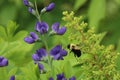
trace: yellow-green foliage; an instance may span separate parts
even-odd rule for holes
[[[118,53],[114,50],[114,46],[112,45],[107,46],[107,47],[103,45],[100,45],[100,43],[105,34],[106,33],[96,34],[95,33],[94,29],[90,28],[89,30],[87,23],[84,22],[82,17],[76,17],[74,16],[74,12],[66,12],[68,11],[63,12],[63,16],[64,14],[63,20],[66,21],[66,26],[70,36],[68,36],[69,39],[71,43],[73,43],[78,44],[82,53],[81,57],[78,58],[79,63],[83,65],[78,67],[81,68],[82,71],[80,71],[76,74],[80,76],[82,75],[82,77],[77,78],[80,80],[119,80],[120,78],[120,74],[116,69],[116,63],[115,63],[117,56],[118,58],[119,53]]]

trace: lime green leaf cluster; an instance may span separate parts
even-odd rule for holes
[[[75,69],[77,66],[78,70],[77,74],[80,74],[77,77],[78,80],[119,80],[120,78],[120,74],[118,70],[117,72],[116,65],[116,61],[119,55],[119,53],[118,53],[114,50],[114,46],[112,45],[107,46],[101,45],[100,44],[101,41],[106,33],[95,34],[95,30],[92,28],[89,29],[86,22],[85,24],[81,16],[79,17],[75,17],[73,12],[68,13],[66,10],[63,14],[64,15],[63,20],[67,22],[66,23],[67,29],[70,33],[68,37],[71,43],[76,44],[79,46],[82,53],[81,57],[78,58],[79,65],[75,66]]]

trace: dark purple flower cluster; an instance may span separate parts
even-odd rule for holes
[[[66,27],[64,27],[64,26],[60,28],[60,24],[57,22],[52,25],[52,29],[55,34],[62,35],[66,32]]]
[[[64,75],[64,73],[60,74],[57,74],[57,79],[55,80],[68,80]],[[76,80],[76,79],[73,75],[70,79],[69,77],[69,80]],[[54,80],[51,76],[49,79],[50,80]]]
[[[41,34],[47,33],[49,28],[48,24],[45,22],[37,22],[35,28],[35,30]]]
[[[55,46],[52,50],[51,48],[50,54],[52,58],[53,57],[54,60],[63,60],[63,57],[67,55],[67,51],[63,49],[62,49],[61,45],[59,45]],[[36,62],[44,60],[44,59],[47,55],[48,54],[45,49],[41,48],[42,49],[36,50],[36,53],[32,55],[32,58],[35,62],[36,64]]]
[[[54,60],[63,60],[63,57],[67,55],[67,51],[61,48],[63,47],[60,45],[55,46],[50,52],[50,55],[53,56]]]
[[[8,60],[5,58],[1,56],[0,57],[0,67],[8,66]]]
[[[40,71],[40,73],[44,72],[44,68],[42,64],[41,65],[40,61],[46,62],[47,60],[46,56],[47,58],[48,55],[46,54],[48,54],[46,50],[43,48],[38,49],[40,50],[36,50],[36,53],[32,55],[32,59],[34,60],[35,64],[38,64],[38,67]],[[61,45],[59,45],[55,46],[52,50],[51,48],[50,54],[51,58],[55,60],[63,60],[63,57],[67,55],[67,51],[63,49],[62,49]]]
[[[30,36],[25,37],[24,40],[26,42],[30,44],[31,44],[38,40],[38,38],[37,34],[33,33],[35,32],[30,32]]]
[[[32,58],[35,62],[44,60],[44,57],[47,56],[47,53],[45,49],[41,48],[42,49],[36,50],[36,53],[32,55]]]

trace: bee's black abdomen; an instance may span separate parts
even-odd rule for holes
[[[75,56],[80,57],[81,55],[81,51],[80,50],[76,50],[72,49],[72,53],[73,52]]]

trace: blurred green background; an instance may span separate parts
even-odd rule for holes
[[[42,20],[46,21],[49,25],[53,25],[51,24],[55,22],[61,22],[62,24],[62,11],[68,10],[69,11],[74,11],[76,16],[80,16],[80,15],[84,17],[86,23],[87,21],[89,25],[89,27],[93,27],[95,28],[97,33],[102,32],[107,32],[106,36],[103,40],[102,43],[106,45],[111,44],[115,44],[117,48],[119,46],[118,43],[120,40],[120,35],[119,37],[120,31],[120,0],[37,0],[38,4],[39,10],[43,8],[43,7],[47,5],[51,2],[55,2],[56,6],[54,10],[53,11],[42,16]],[[4,26],[9,22],[7,21],[11,20],[15,21],[18,25],[19,23],[19,29],[18,27],[17,31],[24,30],[29,31],[27,32],[33,31],[35,25],[36,19],[33,15],[29,13],[27,7],[24,6],[22,0],[0,0],[0,25]],[[35,0],[29,0],[32,2]]]

